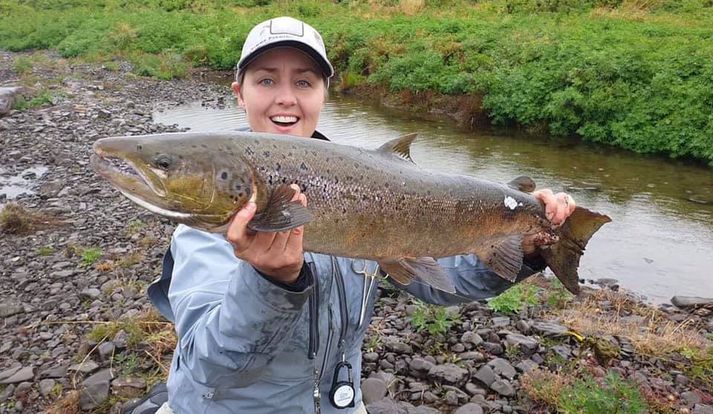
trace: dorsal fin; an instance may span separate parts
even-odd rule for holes
[[[377,151],[388,155],[394,154],[406,160],[413,162],[413,161],[410,155],[410,147],[417,135],[416,133],[411,133],[392,140],[387,142],[380,147],[379,147]]]
[[[529,193],[533,192],[535,190],[536,186],[535,182],[528,176],[519,176],[507,183],[507,186],[513,189],[520,190],[518,191]]]

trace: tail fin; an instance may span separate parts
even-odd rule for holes
[[[579,277],[577,271],[579,264],[580,258],[583,253],[587,243],[593,234],[603,225],[611,221],[611,217],[577,206],[573,213],[558,230],[560,241],[542,250],[542,254],[547,264],[567,290],[575,294],[579,294]]]

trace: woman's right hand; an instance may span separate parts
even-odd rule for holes
[[[248,224],[255,214],[256,206],[254,202],[250,202],[235,215],[228,228],[226,238],[233,245],[236,256],[252,265],[255,269],[277,281],[290,284],[296,281],[299,276],[303,263],[303,236],[304,230],[303,226],[284,232],[254,232],[248,228]],[[301,193],[299,186],[292,183],[291,187],[296,191],[291,201],[298,201],[306,207],[307,200],[305,195]]]

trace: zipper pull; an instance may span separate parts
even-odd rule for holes
[[[321,395],[319,387],[320,378],[319,371],[315,366],[314,373],[314,378],[313,395],[315,414],[320,414],[321,411],[320,406]]]

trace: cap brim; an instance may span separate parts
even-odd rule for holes
[[[327,78],[331,78],[334,74],[333,66],[319,53],[315,49],[304,43],[297,41],[289,40],[285,40],[268,44],[257,49],[250,53],[246,58],[239,62],[238,71],[241,72],[251,63],[262,54],[273,48],[280,47],[292,47],[301,50],[313,59],[319,66],[323,74]]]

